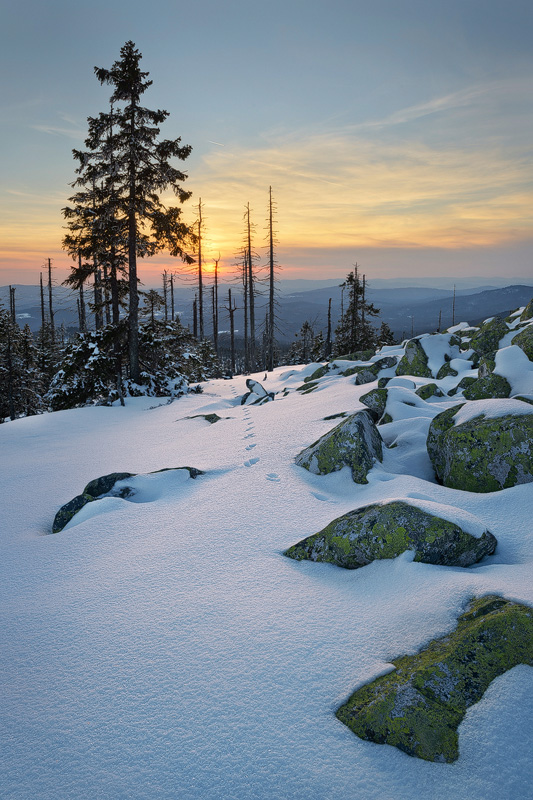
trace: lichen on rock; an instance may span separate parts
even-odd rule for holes
[[[417,396],[424,400],[429,400],[432,396],[438,397],[442,397],[443,393],[436,383],[429,383],[419,387],[415,392]]]
[[[376,388],[359,397],[360,401],[377,414],[378,418],[382,416],[385,411],[387,401],[388,393],[387,389],[383,388]]]
[[[526,321],[532,318],[533,318],[533,297],[528,303],[524,309],[520,317],[521,322],[522,321]]]
[[[414,550],[416,561],[440,565],[466,567],[493,553],[497,543],[496,538],[486,529],[477,537],[464,530],[457,522],[444,519],[415,504],[401,500],[395,500],[390,502],[365,506],[350,512],[334,520],[323,530],[302,540],[288,549],[284,554],[296,560],[308,560],[331,563],[349,569],[357,569],[377,559],[395,558],[406,550]],[[456,509],[450,509],[452,518],[457,516]],[[479,523],[480,530],[484,527]]]
[[[415,338],[408,341],[405,347],[405,353],[398,364],[396,371],[396,376],[409,375],[428,378],[433,377],[428,365],[428,357],[419,339]]]
[[[461,424],[455,424],[455,416],[464,404],[460,404],[439,414],[431,421],[427,441],[427,450],[438,480],[447,487],[474,492],[490,492],[533,481],[533,414],[515,416],[511,414],[487,419],[483,414]],[[508,404],[520,405],[519,401],[507,400]]]
[[[510,396],[511,392],[511,387],[508,381],[503,377],[494,373],[491,373],[485,377],[479,378],[465,388],[463,394],[464,397],[469,400],[476,400],[494,398],[506,398]]]
[[[322,437],[316,442],[303,450],[295,459],[297,465],[301,466],[315,474],[328,474],[339,470],[346,466],[350,466],[354,483],[367,483],[367,475],[376,460],[382,461],[382,440],[369,411],[363,410],[351,415]]]
[[[479,329],[472,338],[470,344],[471,348],[480,354],[490,353],[498,349],[500,340],[508,333],[509,329],[503,320],[498,317],[494,317],[481,325]]]
[[[533,325],[530,324],[522,329],[512,340],[512,344],[520,347],[527,356],[530,361],[533,361]]]
[[[433,641],[415,656],[404,656],[393,661],[395,670],[358,689],[336,712],[337,717],[363,740],[393,745],[409,755],[436,762],[454,762],[459,754],[457,729],[468,708],[479,701],[493,680],[519,664],[533,665],[533,609],[497,596],[487,596],[472,600],[464,614],[459,617],[457,628],[446,636]]]

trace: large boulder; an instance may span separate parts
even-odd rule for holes
[[[274,400],[274,393],[267,391],[259,382],[252,379],[246,379],[246,385],[249,391],[242,396],[240,405],[248,405],[253,404],[260,405],[270,401]]]
[[[437,415],[430,424],[427,442],[427,450],[438,480],[447,487],[474,492],[490,492],[533,481],[533,416],[530,405],[516,399],[507,400],[479,400],[455,406]]]
[[[486,376],[478,379],[471,383],[464,389],[463,396],[469,400],[477,400],[491,398],[506,398],[510,396],[511,392],[511,387],[508,381],[503,377],[494,373],[491,373]]]
[[[466,567],[493,553],[497,543],[496,539],[476,518],[465,518],[460,525],[457,519],[462,515],[455,509],[449,508],[451,521],[435,515],[433,505],[428,503],[426,509],[402,500],[396,500],[391,502],[366,506],[348,513],[334,520],[322,531],[306,538],[288,549],[285,554],[293,559],[326,562],[350,569],[359,568],[377,559],[395,558],[406,550],[415,550],[415,561],[441,565]],[[463,527],[473,528],[475,534],[465,531]],[[440,513],[447,507],[438,506]]]
[[[405,347],[405,353],[398,364],[396,371],[396,375],[409,375],[428,378],[433,377],[428,365],[428,357],[419,339],[414,338],[408,341]]]
[[[498,317],[494,317],[483,323],[470,341],[470,347],[478,353],[483,354],[495,351],[499,348],[499,342],[509,331],[508,327],[502,319]]]
[[[337,712],[337,717],[361,738],[376,743],[393,745],[409,755],[436,762],[454,762],[459,756],[457,729],[468,708],[479,701],[490,684],[495,678],[519,664],[533,665],[533,609],[495,596],[486,596],[472,601],[464,614],[459,618],[457,628],[449,635],[433,641],[421,652],[413,656],[404,656],[392,662],[396,669],[357,690]]]
[[[360,401],[376,414],[378,419],[382,416],[385,411],[387,402],[388,392],[386,388],[376,388],[359,397]]]
[[[436,383],[429,383],[423,385],[416,389],[415,394],[422,399],[427,401],[432,397],[442,397],[443,393]]]
[[[131,488],[125,484],[115,488],[117,484],[125,481],[129,478],[137,477],[135,473],[122,472],[108,474],[92,480],[87,484],[82,493],[78,495],[61,507],[55,516],[52,527],[52,533],[59,533],[85,505],[106,496],[114,496],[126,499],[136,493]],[[166,468],[149,473],[154,474],[175,470],[188,470],[190,478],[194,478],[205,473],[200,470],[190,467],[179,467],[177,468]]]
[[[530,361],[533,361],[533,325],[530,324],[519,332],[512,340],[512,344],[520,347],[527,356]]]
[[[322,437],[316,442],[303,450],[295,459],[297,465],[301,466],[315,474],[328,474],[339,470],[346,466],[350,466],[354,482],[362,484],[367,482],[367,475],[376,460],[382,461],[382,440],[369,411],[363,410],[351,415]]]

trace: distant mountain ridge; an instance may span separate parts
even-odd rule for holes
[[[511,310],[527,304],[533,295],[533,285],[518,284],[497,288],[478,287],[472,290],[458,289],[455,296],[455,314],[453,310],[453,289],[432,288],[425,286],[392,286],[386,281],[372,281],[368,288],[368,298],[380,311],[376,324],[383,320],[391,327],[397,337],[404,337],[438,329],[440,315],[442,329],[458,322],[468,320],[474,324],[494,315],[506,316]],[[292,341],[304,322],[309,321],[316,331],[326,331],[329,298],[332,298],[332,325],[334,330],[341,313],[342,290],[338,284],[323,286],[328,281],[320,281],[322,286],[299,292],[279,292],[277,304],[278,322],[278,339],[283,342]],[[15,285],[17,320],[22,327],[26,322],[34,332],[41,325],[40,286]],[[78,327],[76,295],[64,287],[58,286],[53,289],[56,326],[63,324],[67,327]],[[175,307],[184,325],[192,325],[192,302],[194,295],[194,287],[178,287],[175,291]],[[238,285],[232,285],[232,294],[240,307],[235,316],[236,329],[242,331],[243,325],[242,302]],[[221,285],[219,289],[220,307],[220,330],[227,328],[223,306],[226,302],[228,285]],[[256,302],[256,319],[263,320],[267,301],[265,296],[259,295]],[[9,307],[9,288],[0,286],[0,302]],[[209,334],[211,327],[211,315],[206,313],[206,328]],[[92,299],[90,289],[86,294],[86,300]],[[46,311],[49,301],[45,294]]]

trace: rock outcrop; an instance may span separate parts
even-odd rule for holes
[[[419,339],[414,338],[408,341],[405,347],[405,353],[398,364],[396,371],[396,376],[409,375],[427,378],[433,377],[428,365],[428,357]]]
[[[393,745],[409,755],[436,762],[454,762],[459,756],[457,729],[468,708],[479,701],[493,679],[520,664],[533,665],[533,609],[493,595],[472,601],[464,614],[459,618],[457,628],[447,636],[433,641],[418,655],[401,657],[393,662],[396,670],[357,690],[337,712],[337,717],[362,739]]]
[[[350,466],[354,483],[367,483],[367,475],[376,460],[382,461],[382,440],[369,411],[363,410],[351,415],[322,437],[316,442],[303,450],[295,459],[297,465],[301,466],[315,474],[328,474],[339,470],[346,466]]]
[[[322,531],[306,538],[288,549],[284,554],[296,560],[308,560],[331,563],[349,569],[359,568],[377,559],[395,558],[406,550],[415,550],[415,561],[441,565],[466,567],[493,553],[497,543],[496,538],[486,529],[477,537],[467,532],[456,522],[450,521],[408,502],[398,500],[386,503],[370,505],[350,512],[334,520]],[[450,509],[450,516],[457,517],[456,509]]]
[[[512,344],[520,347],[527,356],[530,361],[533,361],[533,325],[530,324],[519,332],[512,340]]]
[[[500,340],[508,333],[509,329],[503,320],[498,317],[495,317],[483,323],[471,339],[470,344],[471,348],[481,355],[493,352],[498,349]]]
[[[87,484],[82,493],[61,507],[55,516],[52,527],[52,533],[57,533],[63,530],[71,520],[86,504],[107,496],[121,497],[125,499],[133,495],[134,491],[125,484],[119,488],[115,489],[117,483],[136,477],[134,473],[123,472],[121,473],[113,473],[94,479]],[[189,467],[180,467],[176,468],[167,468],[146,474],[155,474],[175,470],[188,470],[190,477],[194,478],[205,473],[195,468]]]
[[[247,405],[254,404],[259,405],[274,400],[274,393],[268,392],[259,382],[252,379],[246,379],[246,385],[249,391],[242,396],[240,405]]]
[[[474,492],[490,492],[533,481],[533,414],[525,412],[526,403],[516,400],[488,400],[479,402],[479,415],[458,424],[455,418],[464,405],[455,406],[436,416],[431,422],[427,440],[427,450],[438,480],[446,487]],[[485,416],[490,403],[505,403],[505,409],[510,411],[503,416]]]

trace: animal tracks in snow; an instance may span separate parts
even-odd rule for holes
[[[257,446],[256,443],[252,443],[246,447],[246,450],[250,450],[256,447]]]
[[[249,467],[259,462],[260,458],[258,457],[254,457],[244,462],[244,466]]]
[[[269,473],[266,475],[266,479],[273,482],[280,482],[281,479],[277,473]]]

